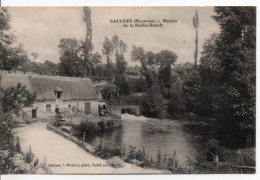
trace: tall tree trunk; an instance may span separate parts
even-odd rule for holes
[[[198,28],[196,28],[196,33],[195,42],[195,46],[194,59],[194,66],[196,69],[197,65],[198,51]]]
[[[194,65],[195,69],[197,66],[198,50],[198,34],[199,22],[199,18],[197,10],[196,10],[194,15],[193,18],[193,26],[196,30],[195,44],[196,48],[195,46],[194,59]]]
[[[91,9],[88,7],[84,7],[83,10],[84,15],[83,20],[85,22],[87,31],[86,34],[85,42],[86,44],[84,55],[85,67],[85,77],[87,77],[87,67],[89,67],[90,68],[89,73],[90,73],[89,75],[91,78],[91,67],[90,63],[91,59],[90,58],[92,50],[92,31],[91,14]]]
[[[145,60],[140,60],[141,64],[145,74],[144,75],[148,84],[149,87],[151,87],[153,82],[153,79],[151,70],[147,67],[147,62],[146,64]]]
[[[90,65],[89,75],[90,79],[92,76],[92,69]]]
[[[3,70],[1,68],[0,73],[0,88],[1,90],[2,78],[3,74]]]

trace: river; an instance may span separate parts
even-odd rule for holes
[[[184,165],[188,158],[193,160],[196,154],[196,150],[190,141],[191,138],[187,138],[187,135],[183,132],[181,123],[177,121],[171,120],[166,120],[152,119],[141,116],[142,117],[137,117],[132,115],[126,114],[122,114],[122,118],[123,120],[121,128],[117,128],[112,131],[97,135],[93,137],[88,137],[87,142],[94,146],[100,145],[101,138],[104,146],[115,149],[124,147],[128,149],[130,145],[136,147],[138,151],[144,148],[147,154],[155,159],[160,149],[162,155],[167,154],[168,157],[173,154],[174,150],[176,150],[178,160],[180,165]]]

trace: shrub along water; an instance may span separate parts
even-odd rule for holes
[[[109,159],[115,156],[119,157],[123,160],[128,163],[131,163],[141,167],[148,168],[154,168],[162,170],[168,170],[173,172],[177,172],[179,167],[178,166],[177,154],[176,153],[171,156],[166,155],[168,154],[162,155],[160,150],[159,152],[158,150],[158,154],[155,160],[152,156],[150,156],[145,153],[145,149],[141,150],[137,150],[136,147],[130,145],[127,150],[123,147],[120,149],[112,149],[107,147],[100,144],[96,149],[94,153],[98,156],[104,159]]]

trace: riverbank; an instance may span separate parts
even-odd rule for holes
[[[122,114],[122,120],[123,126],[120,128],[105,132],[102,134],[96,134],[95,136],[89,137],[85,140],[94,147],[99,147],[102,141],[102,146],[106,148],[107,152],[111,152],[104,157],[109,157],[109,155],[118,154],[123,151],[130,152],[128,151],[135,147],[134,151],[141,156],[143,156],[143,151],[145,151],[146,158],[153,161],[157,162],[159,156],[161,156],[163,160],[170,159],[173,155],[176,150],[177,155],[178,163],[178,167],[186,167],[187,163],[191,160],[195,160],[197,153],[196,149],[191,142],[192,138],[184,133],[182,129],[182,122],[171,120],[164,119],[164,120],[149,118],[142,116],[137,116],[126,114]],[[137,157],[143,161],[144,161],[143,157]],[[145,163],[141,164],[144,165]]]
[[[255,173],[256,157],[256,151],[255,147],[246,148],[240,149],[229,149],[226,147],[222,146],[218,140],[218,133],[217,128],[215,124],[215,119],[208,120],[210,119],[202,119],[200,120],[194,120],[188,121],[183,124],[183,129],[186,134],[190,136],[191,140],[196,148],[197,148],[199,153],[196,159],[197,162],[192,163],[195,168],[195,172],[202,173]],[[219,167],[216,171],[216,166],[213,159],[214,155],[218,155],[218,165]]]
[[[30,145],[31,145],[32,151],[39,160],[43,162],[46,156],[48,166],[53,174],[112,174],[125,174],[129,173],[134,174],[155,174],[166,173],[160,170],[141,168],[125,162],[124,167],[120,168],[114,168],[108,165],[107,161],[94,156],[86,152],[75,144],[67,140],[59,135],[46,129],[47,123],[34,123],[26,126],[13,129],[20,138],[21,144],[21,148],[23,152],[27,152]]]

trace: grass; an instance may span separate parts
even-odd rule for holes
[[[218,140],[218,135],[217,128],[215,124],[214,120],[195,120],[183,124],[183,130],[188,134],[189,134],[199,153],[196,162],[190,162],[194,168],[195,173],[232,173],[230,174],[237,173],[254,173],[254,171],[246,169],[238,169],[237,166],[248,166],[255,167],[255,148],[238,149],[232,150],[226,148],[220,145]],[[219,159],[219,166],[217,170],[215,165],[212,163],[213,159],[213,155],[218,155]]]

